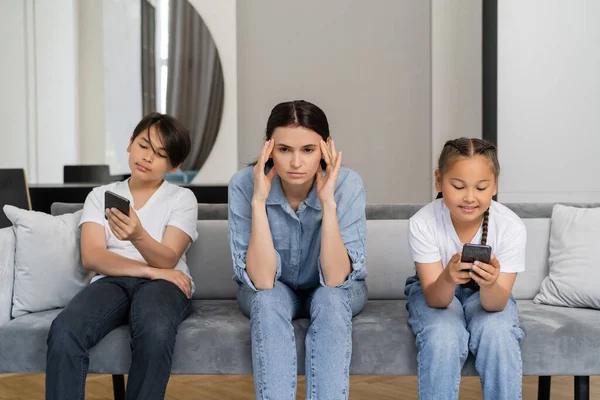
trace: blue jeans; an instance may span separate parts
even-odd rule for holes
[[[47,341],[48,345],[46,375],[46,400],[77,400],[84,399],[85,385],[89,362],[89,350],[111,331],[120,325],[130,324],[132,358],[127,382],[126,399],[163,399],[170,375],[172,358],[177,331],[180,324],[191,313],[191,302],[177,286],[165,280],[152,280],[129,277],[105,277],[91,284],[78,293],[52,323]]]
[[[367,301],[367,289],[364,281],[356,281],[347,289],[320,286],[309,290],[294,290],[278,280],[271,290],[254,291],[243,284],[238,291],[238,301],[241,311],[250,318],[252,341],[252,354],[256,399],[296,399],[297,369],[297,357],[292,319],[310,317],[311,321],[305,340],[306,356],[305,355],[306,399],[326,400],[331,399],[347,399],[349,390],[349,369],[352,351],[352,317],[362,311]]]
[[[484,399],[495,400],[517,400],[522,398],[522,363],[520,347],[524,334],[519,324],[516,300],[511,295],[503,311],[497,312],[487,312],[481,307],[480,292],[457,285],[455,297],[447,308],[443,309],[432,308],[427,305],[422,288],[417,276],[407,278],[405,289],[407,300],[406,306],[409,313],[408,322],[416,336],[418,371],[418,383],[419,399],[458,399],[461,371],[470,350],[476,358],[475,366],[480,376]]]

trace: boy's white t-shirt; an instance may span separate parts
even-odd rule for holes
[[[443,199],[436,199],[417,212],[409,221],[409,246],[414,261],[420,263],[433,263],[441,260],[444,268],[454,255],[462,251],[463,244],[460,240],[452,223],[450,213]],[[492,252],[500,262],[501,272],[510,273],[521,272],[525,270],[526,241],[526,228],[522,220],[512,211],[502,204],[492,201],[489,214],[487,244],[492,247]],[[482,226],[470,243],[477,244],[481,243]]]
[[[161,242],[167,226],[173,226],[179,228],[191,238],[192,242],[198,238],[197,227],[198,206],[196,197],[191,190],[164,181],[141,209],[135,209],[134,201],[127,180],[94,188],[87,196],[79,226],[88,222],[93,222],[103,226],[105,230],[107,249],[112,252],[131,259],[146,262],[139,252],[130,241],[121,241],[112,232],[105,217],[104,198],[105,191],[108,190],[129,199],[143,227],[154,240]],[[174,269],[183,271],[191,280],[192,278],[186,263],[185,251]],[[97,274],[91,282],[101,279],[105,275]],[[196,289],[192,279],[192,292]]]

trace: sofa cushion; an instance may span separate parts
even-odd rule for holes
[[[16,239],[13,296],[12,317],[17,317],[27,313],[47,310],[64,307],[76,293],[88,283],[92,274],[82,268],[80,253],[80,232],[78,225],[81,215],[81,211],[71,214],[66,214],[56,217],[44,213],[20,209],[6,204],[4,208],[5,213],[14,226]]]
[[[589,350],[600,348],[600,319],[596,310],[584,309],[570,309],[533,304],[530,300],[518,301],[521,323],[525,332],[525,338],[522,345],[523,371],[525,375],[600,375],[600,364],[596,352]],[[179,326],[172,371],[176,373],[197,374],[252,374],[250,329],[248,319],[239,311],[236,300],[195,300],[193,304],[193,313]],[[405,302],[400,300],[368,301],[367,307],[353,320],[353,350],[350,370],[351,374],[416,375],[416,353],[415,338],[407,322],[408,313],[405,309]],[[52,310],[19,317],[0,327],[0,373],[17,372],[45,372],[46,338],[52,321],[60,310]],[[107,335],[90,352],[90,373],[121,374],[127,373],[130,363],[129,335],[128,326],[121,326]],[[309,321],[303,319],[294,321],[300,374],[304,373],[304,341]],[[463,375],[476,375],[473,358],[470,355],[463,370]]]
[[[14,227],[9,227],[0,229],[0,325],[1,325],[9,321],[11,317],[14,275],[15,236]]]
[[[526,227],[527,233],[526,264],[525,271],[517,274],[517,278],[512,291],[513,296],[519,300],[532,300],[539,291],[540,286],[543,280],[548,274],[548,259],[549,249],[548,240],[550,233],[550,219],[546,218],[532,218],[523,220]]]
[[[600,292],[598,288],[600,284],[600,208],[580,208],[561,205],[555,205],[552,213],[551,224],[549,258],[549,275],[544,279],[538,295],[534,298],[534,302],[544,304],[568,307],[584,307],[600,309]]]
[[[198,238],[189,249],[186,255],[188,265],[196,286],[196,290],[193,299],[235,299],[237,294],[237,285],[232,278],[234,274],[231,253],[227,233],[227,220],[210,220],[206,221],[197,221]]]
[[[227,220],[227,204],[220,204],[198,203],[198,220]],[[70,203],[56,202],[51,205],[51,215],[59,215],[67,213],[73,213],[83,208],[83,203]]]
[[[411,261],[407,240],[407,220],[367,220],[367,282],[370,299],[404,299],[404,285],[407,277],[415,274],[414,265]],[[187,259],[190,270],[196,284],[194,299],[236,299],[237,286],[233,280],[233,270],[228,238],[228,228],[226,219],[217,221],[198,221],[197,230],[199,234],[198,240],[192,245],[187,254]]]
[[[411,260],[407,239],[408,220],[367,220],[367,282],[370,300],[392,300],[405,299],[404,288],[406,278],[415,274],[414,265]],[[227,220],[198,221],[197,230],[200,236],[187,253],[188,264],[197,287],[194,299],[236,299],[237,285],[232,281],[233,271],[227,232]],[[529,219],[525,221],[528,233],[527,260],[526,271],[519,274],[513,292],[515,298],[531,300],[538,293],[541,282],[547,274],[548,240],[550,225],[549,219]]]
[[[367,208],[367,281],[370,299],[404,299],[404,285],[407,277],[414,275],[415,271],[408,247],[407,236],[408,218],[420,209],[423,205],[405,204],[369,204]],[[197,230],[200,237],[191,247],[187,254],[188,265],[197,287],[194,299],[235,299],[237,288],[232,279],[233,271],[227,231],[227,204],[199,204]],[[538,292],[542,281],[548,271],[548,242],[550,222],[549,218],[528,218],[523,221],[527,228],[528,238],[526,271],[519,274],[513,292],[515,298],[531,300]],[[52,212],[56,214],[77,209],[81,206],[62,203],[53,203]],[[531,217],[533,211],[525,207]]]

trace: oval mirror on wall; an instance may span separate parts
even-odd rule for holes
[[[175,117],[190,131],[192,146],[190,154],[181,167],[182,170],[200,170],[210,154],[219,132],[223,112],[224,98],[224,81],[221,61],[213,38],[202,18],[188,0],[142,0],[142,38],[142,107],[144,115],[152,111],[156,111],[169,114]]]

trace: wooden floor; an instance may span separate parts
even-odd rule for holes
[[[197,399],[215,400],[236,399],[254,399],[252,376],[194,375],[173,375],[169,384],[166,398],[174,400]],[[351,376],[350,400],[360,400],[417,399],[416,377],[380,376]],[[0,400],[31,400],[44,398],[44,374],[7,374],[0,376]],[[110,376],[102,375],[90,375],[87,381],[86,400],[112,400],[112,381]],[[552,377],[551,400],[560,400],[573,399],[573,377]],[[469,377],[462,379],[461,385],[460,400],[473,400],[482,398],[480,386],[478,378]],[[537,377],[525,377],[523,387],[523,400],[537,400]],[[600,400],[600,377],[591,377],[590,399]],[[299,382],[297,399],[304,399],[304,377],[300,377]]]

